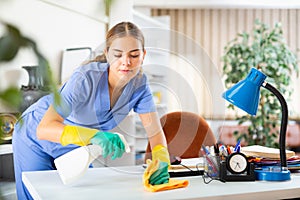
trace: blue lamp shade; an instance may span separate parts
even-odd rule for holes
[[[250,72],[245,79],[239,82],[225,92],[224,92],[222,96],[228,101],[246,112],[252,115],[256,115],[257,110],[259,102],[260,92],[260,88],[267,76],[260,71],[255,68],[252,68]]]

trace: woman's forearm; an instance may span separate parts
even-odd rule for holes
[[[44,116],[40,122],[36,130],[37,138],[41,140],[46,140],[59,143],[61,135],[65,126],[64,122],[63,124],[64,119],[56,112],[52,106],[50,106],[48,110],[46,112]]]
[[[152,148],[159,144],[164,145],[162,146],[167,146],[167,142],[160,123],[159,118],[156,112],[150,112],[152,113],[141,114],[139,115],[143,125],[146,131],[151,147]]]
[[[162,145],[167,147],[167,143],[164,135],[163,132],[158,133],[155,134],[151,137],[149,137],[149,140],[151,148],[152,149],[157,145],[161,144]]]

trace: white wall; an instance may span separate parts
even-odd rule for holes
[[[71,0],[60,1],[56,0],[51,1],[45,0],[2,0],[0,3],[0,20],[6,21],[15,25],[20,29],[23,34],[33,39],[38,45],[39,49],[49,61],[56,80],[59,80],[61,56],[62,51],[67,48],[80,47],[90,47],[94,49],[102,44],[105,38],[106,27],[104,13],[103,0],[89,0],[89,4],[84,0]],[[36,65],[37,61],[29,49],[20,51],[16,58],[12,62],[6,63],[0,63],[0,89],[6,88],[8,85],[13,84],[17,86],[27,85],[28,79],[26,71],[21,68],[21,66],[28,65]],[[3,27],[0,25],[0,36],[3,32]]]

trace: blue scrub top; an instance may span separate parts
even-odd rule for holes
[[[108,78],[108,63],[92,62],[78,68],[60,90],[61,98],[61,105],[55,105],[53,103],[53,94],[48,95],[43,97],[38,101],[27,109],[22,115],[26,128],[17,130],[20,137],[23,137],[24,142],[33,142],[38,146],[51,154],[62,147],[60,144],[38,139],[36,137],[36,128],[39,122],[50,105],[54,105],[55,109],[64,119],[64,124],[77,125],[97,129],[101,131],[107,131],[116,127],[128,114],[132,109],[137,113],[146,113],[155,111],[155,105],[153,100],[151,91],[147,82],[147,77],[143,74],[139,74],[132,79],[125,87],[121,95],[112,108],[110,108],[110,104]],[[59,151],[58,156],[66,152]],[[18,129],[19,125],[14,128]],[[57,155],[53,155],[52,156],[57,157]]]

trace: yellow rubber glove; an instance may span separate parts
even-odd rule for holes
[[[60,141],[63,146],[65,146],[69,144],[73,144],[81,146],[85,146],[89,144],[90,144],[90,139],[100,130],[95,129],[87,128],[79,126],[66,125],[60,138]]]
[[[148,165],[144,173],[143,177],[143,181],[144,187],[147,191],[154,192],[162,191],[167,190],[175,189],[180,188],[187,187],[189,183],[187,180],[183,180],[169,179],[169,182],[167,183],[156,185],[151,185],[149,182],[151,175],[153,174],[159,169],[161,160],[160,162],[158,159],[156,159],[152,161],[149,158],[147,161],[147,165]]]
[[[163,162],[169,163],[168,164],[170,167],[170,160],[169,153],[167,149],[168,148],[160,144],[158,145],[156,145],[152,150],[152,159],[153,161],[158,159],[159,160]]]
[[[92,143],[92,144],[101,146],[102,150],[102,154],[105,159],[108,155],[111,155],[112,160],[122,156],[125,151],[125,145],[118,134],[109,132],[100,132],[96,129],[92,129],[79,126],[76,126],[66,125],[61,136],[60,141],[63,146],[70,144],[76,144],[74,145],[84,146],[89,144]]]

